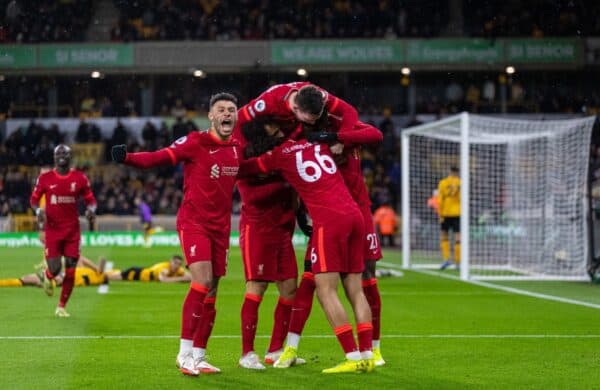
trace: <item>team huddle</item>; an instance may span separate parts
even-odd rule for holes
[[[166,148],[153,152],[128,153],[125,145],[114,146],[111,151],[114,162],[141,168],[183,163],[184,197],[177,215],[177,228],[181,247],[191,278],[190,288],[183,303],[180,346],[175,362],[182,374],[196,376],[202,373],[217,373],[221,370],[207,362],[206,349],[216,316],[215,305],[220,277],[225,276],[230,233],[232,196],[236,184],[242,199],[240,222],[240,244],[246,279],[246,290],[241,312],[242,354],[238,364],[246,369],[265,370],[265,364],[284,369],[306,362],[298,356],[298,346],[304,326],[310,314],[315,293],[347,358],[335,367],[324,369],[322,373],[370,372],[377,366],[385,364],[379,346],[381,301],[375,276],[375,265],[382,255],[374,229],[369,198],[360,167],[360,145],[381,142],[382,134],[378,129],[359,121],[357,111],[351,105],[310,83],[299,82],[274,86],[238,110],[236,97],[226,92],[211,96],[208,116],[211,126],[207,131],[189,133]],[[79,255],[79,229],[75,198],[83,196],[90,221],[94,218],[95,202],[86,177],[68,168],[68,147],[61,145],[55,149],[55,169],[41,175],[31,198],[31,204],[45,233],[45,254],[48,265],[42,284],[49,290],[60,270],[60,257],[65,256],[65,270],[57,315],[62,315],[72,289],[71,278]],[[259,306],[269,283],[276,283],[279,293],[269,347],[263,361],[254,350]],[[303,275],[297,287],[298,270],[292,239],[297,217],[302,230],[309,236]],[[348,315],[337,294],[337,287],[341,282],[352,309],[356,325],[356,339]],[[75,209],[75,218],[56,216],[58,205]],[[38,203],[42,195],[49,199],[44,210]],[[68,220],[69,226],[57,223]]]

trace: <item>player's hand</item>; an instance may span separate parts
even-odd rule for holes
[[[344,144],[338,142],[333,145],[330,146],[330,150],[333,155],[340,155],[343,153],[344,149]]]
[[[338,134],[335,132],[329,132],[321,131],[319,132],[312,132],[307,135],[307,140],[310,142],[324,143],[335,142],[338,140]]]
[[[444,217],[439,216],[441,217],[439,217],[439,223],[441,223],[439,224],[444,223]]]
[[[41,208],[38,208],[36,211],[36,218],[39,230],[43,230],[44,226],[46,222],[46,217],[45,210]]]
[[[122,144],[120,145],[116,145],[112,146],[111,152],[111,156],[113,161],[118,163],[122,163],[125,161],[127,153],[126,149],[126,145]]]
[[[45,233],[43,230],[39,232],[39,240],[43,246],[45,243]]]
[[[96,216],[95,212],[92,210],[88,208],[85,212],[85,216],[91,224],[93,224],[95,220]]]

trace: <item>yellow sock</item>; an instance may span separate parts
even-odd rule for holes
[[[461,255],[460,257],[461,246],[460,242],[456,242],[454,246],[454,261],[457,265],[458,264],[460,263]]]
[[[19,287],[23,286],[23,282],[19,279],[0,279],[0,287]]]
[[[449,243],[448,239],[441,239],[440,245],[441,249],[442,259],[444,260],[448,260],[450,255],[450,250]]]

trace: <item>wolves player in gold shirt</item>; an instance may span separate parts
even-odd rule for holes
[[[83,256],[80,256],[75,270],[74,286],[78,287],[85,286],[94,286],[108,283],[107,275],[104,272],[105,259],[101,258],[98,264]],[[0,279],[0,287],[14,287],[29,286],[42,287],[43,277],[43,273],[45,270],[45,263],[40,266],[36,266],[38,273],[27,274],[19,278]],[[56,276],[56,285],[61,287],[64,275],[62,273]]]
[[[191,281],[191,277],[189,273],[184,270],[182,257],[178,255],[174,255],[169,261],[161,262],[145,268],[139,267],[131,267],[123,271],[115,270],[108,273],[109,280],[139,281],[150,282],[148,281],[173,282],[187,282]]]
[[[457,268],[460,261],[460,218],[461,210],[460,206],[461,202],[460,191],[461,182],[459,176],[459,169],[455,166],[451,166],[447,177],[441,180],[438,185],[439,206],[440,228],[441,226],[440,243],[441,251],[443,262],[440,267],[442,271],[452,264],[450,260],[450,252],[449,231],[453,231],[454,245],[454,263]]]

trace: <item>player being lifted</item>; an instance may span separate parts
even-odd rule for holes
[[[440,245],[443,262],[440,267],[442,271],[452,264],[450,260],[450,251],[449,232],[452,231],[454,239],[454,263],[457,268],[460,262],[460,187],[459,169],[455,166],[451,166],[447,177],[441,180],[438,185],[439,208],[440,228],[441,232],[440,237]]]
[[[258,317],[258,309],[268,282],[276,281],[281,295],[275,308],[274,323],[270,344],[264,362],[271,365],[281,354],[292,311],[292,301],[296,289],[297,265],[291,241],[294,225],[294,209],[292,200],[295,196],[293,190],[279,178],[271,176],[267,180],[255,178],[242,179],[237,183],[242,199],[242,206],[240,222],[240,243],[247,282],[245,299],[241,311],[242,339],[242,356],[239,362],[241,367],[259,369],[264,368],[254,350],[254,342]],[[268,118],[281,129],[286,137],[296,138],[299,121],[313,122],[320,117],[305,112],[296,104],[296,99],[301,89],[312,84],[305,82],[299,82],[273,86],[239,110],[238,114],[239,118],[234,135],[249,156],[256,156],[264,151],[264,129],[246,135],[240,130],[244,124],[257,119]],[[342,120],[349,128],[354,125],[358,117],[356,110],[345,102],[322,90],[325,101],[325,106]],[[313,279],[310,295],[311,303],[314,289]],[[294,359],[295,364],[303,363],[303,359]],[[245,148],[249,140],[251,149]],[[248,137],[259,138],[250,140]]]
[[[63,279],[60,299],[54,314],[60,317],[67,317],[71,315],[64,309],[74,288],[75,270],[80,254],[80,228],[77,203],[81,196],[86,206],[85,214],[91,225],[95,219],[96,201],[90,188],[90,184],[85,174],[70,167],[71,161],[71,148],[61,143],[54,150],[54,169],[41,174],[38,178],[33,192],[30,198],[30,205],[35,211],[39,227],[43,232],[44,253],[47,264],[43,282],[44,291],[51,297],[55,284],[54,278],[61,272],[61,256],[65,257],[65,274]],[[40,207],[40,201],[43,195],[46,200],[45,209]]]
[[[361,274],[364,268],[364,262],[362,258],[362,238],[364,231],[362,216],[346,187],[334,161],[327,145],[315,145],[302,139],[297,141],[287,140],[270,152],[253,159],[242,161],[240,165],[240,176],[277,171],[292,185],[304,202],[313,220],[313,238],[308,250],[310,254],[318,298],[335,333],[346,355],[346,360],[333,368],[323,370],[323,373],[366,372],[373,370],[372,347],[372,329],[370,309],[361,286]],[[356,321],[359,344],[357,348],[352,329],[346,312],[337,295],[337,286],[340,279],[353,309]],[[260,120],[247,125],[278,133],[269,135],[284,137],[277,127],[269,127]]]
[[[230,232],[232,193],[239,165],[239,153],[237,144],[231,137],[237,118],[237,99],[229,93],[219,93],[211,96],[208,117],[212,126],[205,132],[193,132],[177,140],[169,147],[153,152],[127,153],[124,145],[113,146],[112,160],[141,168],[184,162],[184,197],[177,215],[177,226],[182,250],[192,277],[191,287],[183,303],[180,349],[175,362],[183,374],[196,376],[202,373],[216,373],[221,371],[206,361],[206,346],[216,317],[215,302],[219,278],[225,275]]]

